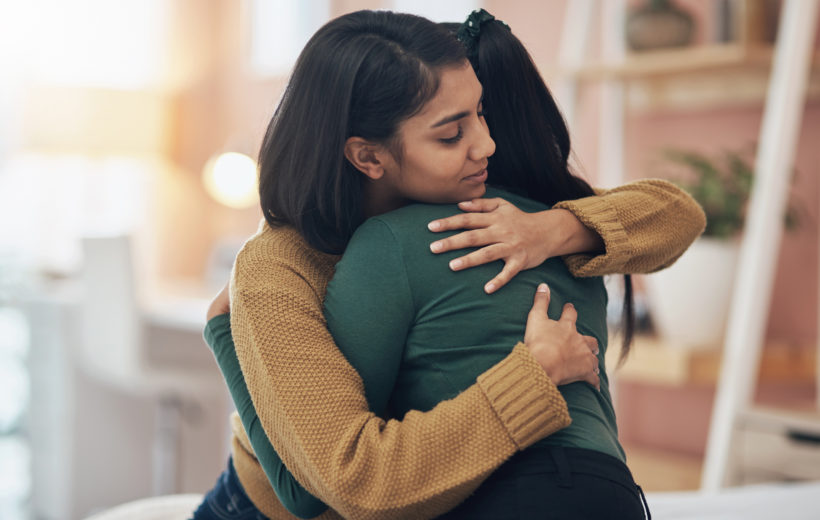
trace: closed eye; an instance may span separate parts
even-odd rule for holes
[[[459,125],[457,134],[455,136],[447,138],[441,138],[440,141],[446,144],[456,144],[462,139],[463,135],[463,130],[461,125]]]

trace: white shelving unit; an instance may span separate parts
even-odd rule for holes
[[[782,231],[781,220],[770,216],[784,214],[791,165],[794,161],[803,108],[809,95],[820,94],[820,60],[812,54],[819,4],[814,0],[783,0],[776,43],[772,46],[743,42],[628,55],[604,52],[601,64],[579,66],[586,41],[590,37],[592,4],[585,0],[568,11],[563,30],[583,33],[561,39],[562,92],[573,94],[562,99],[571,129],[578,85],[587,82],[602,83],[609,107],[603,107],[599,130],[600,164],[620,171],[624,113],[626,109],[690,109],[764,101],[764,113],[755,168],[756,181],[749,206],[726,341],[724,347],[702,481],[703,490],[712,491],[738,482],[738,467],[749,457],[732,444],[740,438],[766,442],[779,451],[773,460],[786,461],[793,459],[795,439],[820,439],[820,414],[806,416],[751,409],[751,400],[758,372]],[[603,3],[602,10],[625,9],[621,0]],[[627,86],[622,97],[612,96],[612,85]],[[610,14],[600,16],[608,25],[624,18]],[[818,405],[820,409],[820,360],[818,364]],[[605,33],[604,44],[611,46],[614,36]],[[782,463],[777,474],[784,476],[789,471]],[[796,471],[793,478],[805,478],[805,472]],[[753,431],[766,431],[760,436]]]

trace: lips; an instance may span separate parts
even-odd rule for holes
[[[480,183],[486,182],[488,174],[486,168],[485,168],[475,174],[466,177],[462,180],[469,182]]]

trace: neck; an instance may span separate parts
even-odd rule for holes
[[[385,188],[384,184],[368,179],[364,189],[365,201],[364,206],[365,214],[367,218],[383,214],[406,205],[408,201],[397,196]]]

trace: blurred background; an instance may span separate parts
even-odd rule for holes
[[[73,519],[141,496],[207,491],[224,465],[228,452],[230,400],[201,335],[208,299],[227,281],[234,255],[261,220],[255,192],[255,153],[299,50],[318,27],[332,17],[361,8],[414,12],[438,21],[462,21],[471,10],[482,6],[504,21],[522,39],[558,97],[572,132],[576,172],[603,188],[645,177],[669,178],[684,184],[706,208],[711,222],[707,234],[669,272],[637,278],[641,333],[631,359],[613,375],[621,435],[637,480],[649,491],[699,488],[749,185],[753,174],[781,3],[770,0],[583,1],[273,0],[9,0],[0,2],[0,419],[0,519]],[[817,410],[818,225],[820,154],[820,38],[815,36],[813,62],[789,187],[790,195],[779,249],[754,400],[765,405],[798,410]],[[812,474],[791,475],[792,466],[737,473],[739,482],[772,477],[818,478]]]

